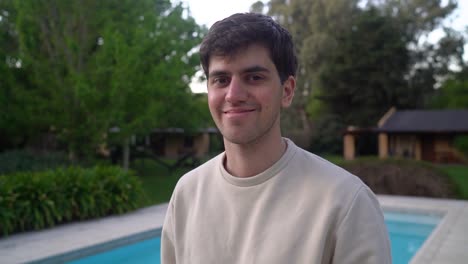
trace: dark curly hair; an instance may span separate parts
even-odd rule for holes
[[[233,56],[236,52],[253,44],[259,44],[265,46],[269,51],[271,59],[275,65],[282,83],[290,76],[296,76],[297,64],[298,64],[293,42],[290,33],[276,22],[269,16],[253,13],[237,13],[215,23],[210,29],[208,33],[202,41],[200,49],[200,59],[206,77],[208,77],[209,69],[209,63],[211,56]]]

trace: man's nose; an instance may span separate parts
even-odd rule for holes
[[[248,97],[248,93],[247,89],[240,78],[235,76],[231,78],[231,81],[228,87],[227,86],[228,90],[226,96],[226,101],[232,103],[241,102],[246,101]]]

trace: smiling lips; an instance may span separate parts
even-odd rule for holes
[[[231,109],[224,110],[223,113],[229,116],[241,116],[249,113],[255,111],[255,109],[253,108],[229,108]]]

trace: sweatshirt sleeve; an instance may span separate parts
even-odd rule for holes
[[[176,264],[176,259],[174,241],[174,236],[173,229],[174,231],[173,220],[173,205],[171,201],[167,210],[162,230],[161,239],[161,264]]]
[[[382,211],[376,197],[368,187],[361,187],[355,196],[345,216],[337,230],[335,249],[332,264],[391,264],[391,254],[389,238]]]

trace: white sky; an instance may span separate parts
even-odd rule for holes
[[[172,1],[183,2],[187,4],[191,12],[191,14],[199,24],[203,24],[209,27],[215,22],[235,13],[244,12],[249,12],[250,6],[258,0],[193,0],[174,0]],[[262,1],[266,3],[266,0]]]
[[[199,24],[205,25],[209,28],[215,22],[235,13],[242,12],[248,12],[251,5],[258,0],[232,0],[228,1],[224,0],[171,0],[174,2],[183,2],[190,10],[191,14]],[[458,9],[456,9],[449,20],[445,22],[445,26],[450,26],[457,30],[462,30],[468,26],[468,0],[458,0]],[[206,92],[206,83],[201,83],[193,82],[191,86],[193,92]],[[438,39],[443,35],[442,31],[436,31],[431,34],[429,38],[432,39]],[[465,59],[468,59],[468,45],[464,47],[467,52],[465,54]],[[268,0],[261,0],[265,3]]]

